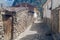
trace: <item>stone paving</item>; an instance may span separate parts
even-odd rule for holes
[[[53,38],[51,32],[49,28],[46,24],[38,23],[39,24],[35,24],[37,23],[33,24],[30,30],[32,31],[36,31],[38,33],[35,34],[27,35],[19,40],[53,40]]]
[[[53,34],[53,36],[54,40],[60,40],[60,33],[57,33]]]
[[[28,29],[28,31],[27,29],[24,33],[20,34],[18,38],[14,40],[53,40],[53,37],[51,33],[51,30],[47,24],[43,23],[35,23],[31,25]]]

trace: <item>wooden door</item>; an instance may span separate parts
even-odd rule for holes
[[[4,40],[13,40],[11,39],[12,35],[11,32],[12,34],[12,16],[10,15],[3,15],[3,19],[4,29]]]

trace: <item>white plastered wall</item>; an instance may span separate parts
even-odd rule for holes
[[[54,9],[59,6],[60,6],[60,0],[52,0],[52,9]]]

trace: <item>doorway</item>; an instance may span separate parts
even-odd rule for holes
[[[10,15],[4,14],[3,16],[3,20],[4,32],[4,40],[12,40],[13,34],[12,36],[13,31],[12,33],[13,28],[12,30],[13,25],[13,21],[12,23],[13,19],[12,15]]]

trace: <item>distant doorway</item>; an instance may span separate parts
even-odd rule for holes
[[[12,26],[13,28],[12,21],[13,21],[12,18],[13,18],[12,15],[3,15],[3,19],[4,31],[4,40],[11,40],[12,38]]]

